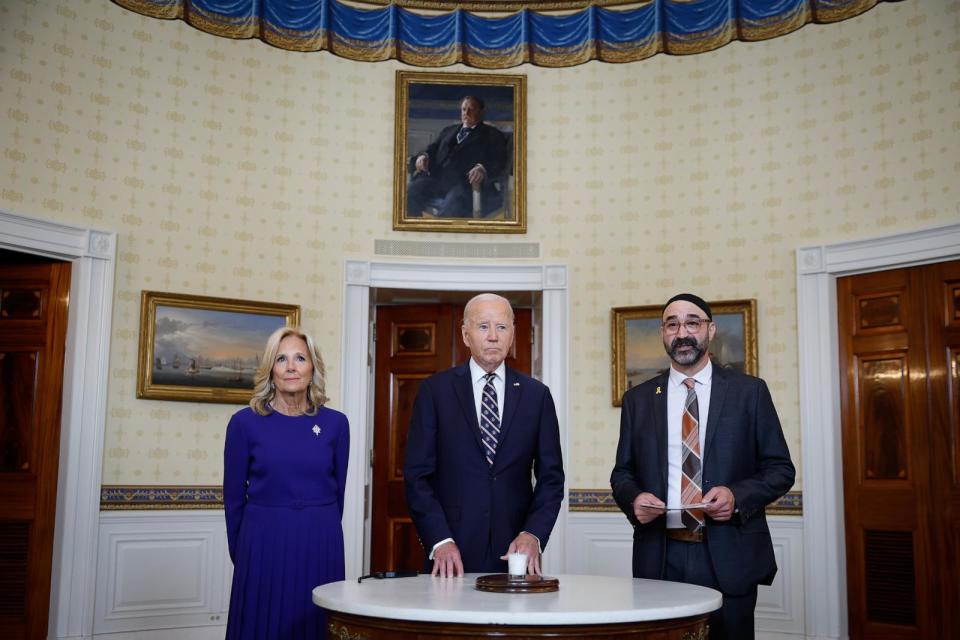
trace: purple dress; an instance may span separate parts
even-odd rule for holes
[[[226,639],[263,639],[326,638],[324,611],[312,603],[312,589],[319,585],[344,579],[344,545],[341,519],[343,511],[349,444],[349,428],[345,414],[321,406],[316,416],[289,417],[276,412],[261,417],[248,407],[234,414],[226,428],[223,491],[229,553],[234,565]]]

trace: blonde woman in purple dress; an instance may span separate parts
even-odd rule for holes
[[[234,568],[226,637],[232,639],[325,638],[325,618],[321,609],[312,603],[311,592],[315,586],[344,579],[344,545],[341,525],[349,448],[349,429],[346,415],[326,407],[324,363],[312,337],[297,328],[285,327],[271,334],[255,378],[254,394],[249,406],[233,415],[226,429],[223,490],[229,552]]]

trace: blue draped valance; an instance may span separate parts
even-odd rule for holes
[[[883,0],[650,0],[642,2],[568,0],[519,2],[511,0],[465,3],[426,0],[346,2],[335,0],[113,0],[116,4],[145,15],[168,19],[182,19],[205,32],[232,38],[257,38],[280,48],[298,51],[326,51],[351,60],[376,61],[395,59],[415,66],[436,67],[462,63],[475,68],[502,69],[526,63],[549,67],[566,67],[590,61],[623,62],[642,60],[658,53],[691,54],[713,50],[734,40],[757,41],[784,35],[812,22],[835,22],[861,14]]]

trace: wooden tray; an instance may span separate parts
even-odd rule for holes
[[[559,587],[559,582],[557,578],[529,574],[522,577],[515,577],[508,574],[491,574],[478,577],[475,586],[476,590],[499,593],[541,593],[557,591]]]

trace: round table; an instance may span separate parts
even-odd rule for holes
[[[352,580],[321,585],[313,590],[313,602],[327,610],[329,637],[339,640],[386,640],[458,636],[527,638],[554,637],[642,638],[654,636],[682,640],[707,638],[706,623],[710,612],[721,607],[722,595],[713,589],[679,583],[619,577],[575,575],[558,575],[560,586],[557,592],[512,594],[486,592],[475,589],[476,573],[459,578],[434,578],[426,574],[411,578]]]

